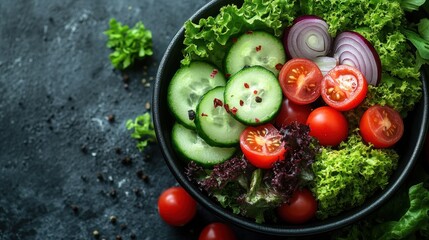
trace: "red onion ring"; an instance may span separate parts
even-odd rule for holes
[[[339,34],[336,38],[334,42],[333,53],[334,51],[334,57],[338,59],[339,64],[343,64],[348,65],[355,67],[360,70],[365,77],[369,85],[370,84],[376,86],[379,82],[381,78],[381,62],[378,54],[374,48],[368,40],[358,33],[350,31],[346,31]]]
[[[317,57],[329,55],[332,43],[332,38],[328,32],[328,24],[322,19],[318,17],[314,16],[306,15],[295,19],[294,23],[285,33],[283,41],[286,49],[286,54],[291,58],[302,58],[313,59]]]

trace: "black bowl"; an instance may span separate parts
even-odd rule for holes
[[[273,224],[258,224],[251,220],[235,214],[219,205],[211,198],[199,190],[197,186],[189,181],[184,173],[185,162],[179,159],[172,147],[170,135],[175,118],[170,114],[167,102],[167,90],[170,80],[180,65],[180,61],[183,57],[181,50],[183,49],[184,30],[183,26],[174,37],[168,47],[159,67],[154,88],[153,101],[153,112],[154,124],[160,146],[166,162],[169,168],[179,183],[204,207],[223,219],[238,226],[254,231],[270,235],[287,236],[303,236],[323,233],[346,226],[361,219],[378,208],[389,199],[406,179],[418,159],[423,145],[425,134],[427,130],[429,105],[428,101],[427,70],[423,71],[423,97],[421,101],[405,120],[405,134],[398,147],[399,152],[401,156],[398,168],[391,177],[389,185],[384,190],[377,193],[366,201],[364,205],[342,213],[338,216],[301,225]],[[191,17],[192,21],[216,15],[222,6],[233,3],[241,6],[242,1],[220,0],[208,3]]]

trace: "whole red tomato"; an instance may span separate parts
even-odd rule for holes
[[[319,140],[320,144],[324,146],[336,146],[346,139],[347,139],[348,135],[348,123],[346,119],[342,113],[329,106],[323,106],[318,108],[317,108],[311,112],[307,119],[307,124],[310,128],[310,135],[314,137]]]
[[[197,209],[197,204],[195,200],[181,187],[171,187],[163,192],[160,196],[158,200],[158,211],[161,217],[164,221],[170,225],[175,226],[182,226],[189,222],[195,216]]]
[[[287,222],[295,224],[301,224],[306,222],[310,220],[315,216],[317,209],[317,203],[314,196],[310,191],[306,189],[295,191],[289,203],[284,204],[278,208],[278,213],[281,219]]]
[[[305,104],[307,105],[297,104],[291,101],[287,98],[285,98],[282,103],[282,105],[278,114],[275,120],[275,126],[279,128],[284,127],[285,127],[295,121],[299,122],[300,123],[305,124],[308,117],[311,112],[311,105]]]
[[[219,222],[215,222],[215,223],[208,224],[201,232],[199,236],[198,240],[236,240],[236,237],[234,233],[231,228],[227,225]]]

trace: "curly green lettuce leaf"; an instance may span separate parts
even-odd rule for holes
[[[109,55],[112,65],[117,69],[123,70],[132,65],[137,59],[141,59],[147,56],[153,55],[152,44],[152,34],[150,30],[146,29],[142,22],[138,22],[133,28],[129,28],[127,25],[123,25],[119,22],[116,19],[112,18],[109,23],[109,29],[104,32],[108,37],[107,47],[112,48],[114,51]]]
[[[391,32],[386,33],[383,37],[378,37],[377,34],[373,34],[372,30],[368,28],[359,28],[354,30],[364,36],[367,40],[371,42],[374,47],[379,55],[381,61],[382,67],[382,71],[390,74],[390,75],[398,77],[402,79],[406,79],[410,78],[417,79],[420,77],[420,67],[416,63],[416,57],[407,41],[407,37],[402,33],[398,30]]]
[[[422,96],[422,82],[418,79],[410,78],[403,80],[390,76],[386,74],[383,74],[381,83],[378,87],[369,86],[367,97],[365,100],[364,105],[369,107],[377,104],[390,106],[399,112],[404,118],[410,110],[412,110],[416,102],[420,100]]]
[[[429,239],[429,175],[425,174],[421,168],[417,168],[413,176],[409,179],[410,183],[402,187],[397,194],[378,210],[367,218],[349,227],[340,230],[335,233],[332,238],[337,240],[346,239],[350,240],[367,239]]]
[[[323,18],[329,24],[329,31],[333,37],[342,31],[355,29],[361,27],[369,27],[373,34],[381,35],[386,32],[390,32],[403,24],[404,17],[404,13],[398,1],[370,0],[371,1],[353,0],[344,1],[326,0],[302,0],[300,3],[301,7],[306,14],[316,15]]]
[[[214,17],[203,18],[197,23],[189,21],[185,22],[184,57],[182,64],[187,65],[193,60],[206,60],[213,63],[222,69],[222,62],[226,51],[232,42],[231,39],[250,30],[264,30],[278,36],[282,34],[284,27],[290,24],[296,16],[297,10],[296,0],[275,0],[271,1],[255,0],[245,0],[243,4],[240,8],[235,5],[228,5],[221,8],[219,14]]]
[[[149,112],[144,113],[144,114],[137,116],[134,120],[130,119],[126,122],[126,128],[129,130],[133,130],[132,134],[131,135],[132,138],[137,140],[137,148],[141,151],[143,152],[146,148],[150,142],[156,142],[157,140],[156,135],[151,118],[151,116]]]
[[[366,199],[378,190],[384,189],[388,183],[389,178],[392,172],[396,169],[399,156],[393,149],[376,149],[371,146],[364,143],[358,133],[354,132],[346,142],[342,142],[337,149],[323,148],[313,164],[313,171],[316,176],[312,190],[319,202],[319,206],[317,216],[322,219],[335,215],[343,211],[363,204]]]

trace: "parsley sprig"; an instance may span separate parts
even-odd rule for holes
[[[157,140],[150,113],[148,112],[147,112],[143,114],[138,116],[134,119],[135,120],[129,119],[126,123],[126,128],[129,130],[134,130],[131,135],[132,138],[137,140],[137,148],[142,152],[144,151],[147,146],[150,142],[156,142]]]
[[[115,51],[109,55],[112,65],[117,69],[122,70],[130,66],[134,63],[136,59],[141,59],[147,56],[153,55],[152,44],[152,34],[150,30],[146,29],[142,22],[138,22],[133,28],[129,28],[127,25],[123,25],[115,19],[111,18],[109,24],[110,28],[104,32],[108,37],[107,47],[111,48]]]

